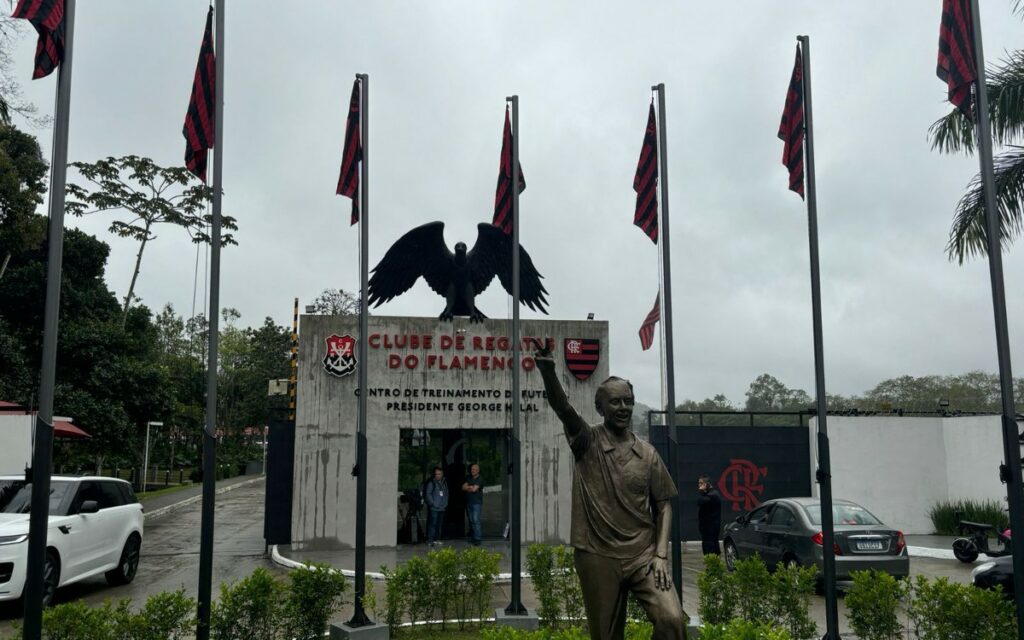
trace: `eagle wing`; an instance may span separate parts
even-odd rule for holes
[[[432,290],[445,297],[452,278],[453,255],[445,243],[443,233],[444,223],[438,221],[422,225],[409,231],[392,245],[378,264],[373,268],[369,283],[369,293],[368,304],[376,307],[408,291],[419,277],[423,277]]]
[[[478,225],[478,237],[476,243],[467,256],[474,291],[477,295],[484,291],[496,275],[505,290],[512,294],[512,238],[492,224],[482,223]],[[536,270],[530,257],[521,244],[519,250],[520,274],[520,301],[533,310],[548,314],[544,306],[548,303],[544,295],[548,293],[541,282],[543,276]]]

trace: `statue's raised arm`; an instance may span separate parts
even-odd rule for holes
[[[550,349],[545,345],[541,346],[538,341],[538,347],[534,355],[537,368],[541,373],[545,388],[548,402],[559,418],[563,425],[567,439],[571,442],[578,436],[580,432],[588,428],[587,424],[570,403],[560,382],[555,371],[555,362]]]

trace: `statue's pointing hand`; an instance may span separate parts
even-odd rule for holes
[[[539,370],[543,373],[554,373],[555,363],[551,350],[539,340],[534,339],[533,341],[536,347],[533,357]]]

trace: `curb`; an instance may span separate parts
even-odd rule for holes
[[[202,495],[196,495],[149,512],[144,512],[144,519],[146,520],[164,515],[177,509],[202,501]],[[217,489],[215,494],[218,495],[228,492],[240,487],[247,486],[266,479],[263,475],[255,478],[239,482]]]
[[[927,547],[909,546],[908,544],[907,548],[908,554],[912,557],[919,557],[949,560],[958,560],[951,549],[939,549]]]
[[[270,556],[272,561],[278,565],[290,569],[307,568],[308,564],[285,557],[278,551],[278,545],[271,545],[270,550]],[[511,581],[511,573],[499,573],[496,578],[494,584],[509,584]],[[385,577],[383,573],[366,571],[365,576],[373,580],[380,581],[384,581]],[[339,572],[346,577],[355,578],[355,573],[352,569],[332,569]],[[530,578],[529,574],[524,572],[520,575],[524,578]]]

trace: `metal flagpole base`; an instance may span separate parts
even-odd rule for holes
[[[535,630],[539,628],[539,618],[534,610],[523,607],[520,613],[514,613],[502,608],[495,609],[495,622],[497,626],[505,626],[530,631]]]
[[[363,626],[353,627],[346,623],[331,624],[329,638],[332,640],[347,639],[351,638],[361,640],[390,640],[390,632],[389,627],[385,624],[375,623]]]

